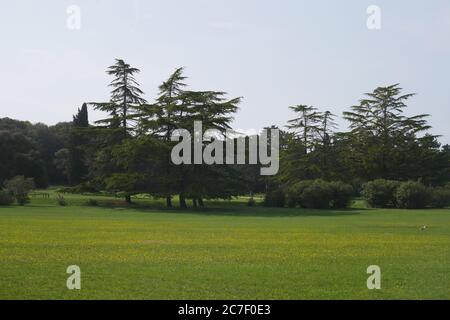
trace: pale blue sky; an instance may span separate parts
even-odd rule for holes
[[[450,142],[450,1],[372,0],[320,1],[280,0],[171,0],[68,0],[16,0],[0,2],[1,72],[0,116],[53,124],[60,121],[68,121],[83,101],[103,101],[108,99],[110,78],[103,71],[119,57],[142,70],[139,80],[148,100],[154,99],[159,84],[177,67],[184,66],[193,89],[214,89],[227,91],[232,96],[241,96],[245,98],[236,117],[235,128],[256,129],[272,124],[284,125],[293,116],[287,106],[295,104],[308,104],[340,114],[375,87],[399,82],[406,91],[419,93],[410,103],[410,113],[432,113],[430,121],[434,128],[433,133],[444,135],[442,142]],[[382,9],[382,29],[372,32],[366,28],[367,7],[374,4]],[[66,8],[73,3],[81,8],[81,31],[71,31],[66,28]],[[100,114],[92,113],[90,118],[98,119]]]

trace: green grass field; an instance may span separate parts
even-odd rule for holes
[[[88,207],[80,204],[88,198],[80,196],[67,196],[69,207],[58,207],[55,200],[34,199],[25,207],[0,207],[0,299],[450,299],[450,210],[366,210],[359,203],[352,209],[341,211],[321,211],[294,209],[249,208],[238,201],[217,203],[209,203],[209,209],[183,211],[146,208],[114,208]],[[79,265],[82,272],[82,290],[70,292],[66,287],[68,265]],[[366,268],[371,265],[380,265],[382,272],[382,290],[368,291]],[[422,225],[428,225],[426,232],[419,229]]]

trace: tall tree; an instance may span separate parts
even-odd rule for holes
[[[415,95],[413,94],[401,94],[402,90],[398,84],[389,86],[376,88],[372,93],[366,93],[366,98],[361,100],[360,104],[352,107],[350,112],[344,112],[344,118],[350,122],[351,131],[348,136],[355,151],[351,156],[364,157],[360,162],[363,166],[359,172],[367,172],[367,178],[371,179],[376,178],[395,178],[395,173],[398,163],[395,162],[396,155],[402,148],[406,141],[412,139],[417,142],[418,138],[416,134],[427,131],[430,127],[427,123],[426,118],[430,115],[422,114],[410,117],[405,116],[404,112],[407,107],[406,101]]]
[[[312,149],[315,143],[320,139],[322,130],[321,124],[323,123],[323,114],[316,108],[312,106],[302,105],[298,105],[296,106],[292,106],[289,108],[297,114],[297,118],[288,121],[288,125],[287,128],[293,130],[296,135],[300,138],[303,144],[305,154]]]
[[[322,139],[322,143],[319,147],[319,151],[320,155],[322,178],[329,179],[333,176],[332,171],[335,164],[333,150],[333,139],[337,125],[335,121],[336,116],[330,111],[325,111],[322,116],[322,124],[321,128],[320,133]]]
[[[237,111],[242,98],[226,99],[226,92],[216,91],[186,91],[183,96],[184,110],[185,114],[180,120],[181,126],[190,131],[192,136],[194,136],[194,121],[202,121],[203,141],[202,140],[203,149],[215,141],[224,142],[223,138],[226,131],[231,128],[231,124],[234,115]],[[186,167],[182,167],[180,198],[181,205],[185,206],[185,198],[189,196],[198,200],[199,204],[203,202],[202,197],[225,198],[236,192],[236,172],[233,167],[219,165],[199,165]],[[220,135],[210,139],[205,139],[204,133],[211,129],[216,130]]]
[[[123,179],[110,179],[119,174],[127,174],[128,168],[118,165],[117,162],[111,161],[118,146],[124,144],[126,140],[135,136],[137,119],[142,111],[142,105],[146,103],[146,99],[142,98],[143,92],[140,88],[135,76],[140,70],[131,66],[120,59],[116,59],[116,63],[108,68],[107,73],[115,78],[110,85],[112,88],[110,101],[102,103],[91,103],[96,110],[100,110],[108,113],[109,117],[105,119],[97,121],[96,124],[104,125],[96,128],[95,136],[97,150],[94,158],[89,161],[91,165],[91,171],[90,175],[96,180],[100,187],[105,187],[105,181],[109,181],[108,186],[109,189],[114,189],[114,183],[117,182],[117,189],[120,189],[123,184]],[[125,198],[126,202],[131,203],[131,193],[125,192]]]
[[[82,107],[78,109],[77,114],[73,116],[73,123],[74,127],[81,128],[85,128],[89,127],[88,113],[87,104],[85,103],[83,103]]]
[[[142,98],[143,92],[139,87],[139,85],[135,78],[135,74],[139,74],[140,70],[131,66],[120,59],[116,59],[116,63],[108,68],[107,74],[112,75],[114,78],[110,85],[113,89],[111,92],[111,98],[109,102],[103,103],[92,103],[96,109],[109,113],[109,118],[97,121],[97,124],[104,124],[107,128],[116,129],[122,132],[122,138],[127,138],[133,129],[129,122],[134,122],[136,116],[139,112],[142,104],[146,103],[146,99]]]
[[[73,185],[83,182],[86,178],[88,171],[87,167],[85,163],[84,150],[85,145],[89,142],[86,133],[85,129],[89,128],[88,111],[86,102],[84,103],[80,109],[79,107],[77,114],[73,116],[73,120],[71,134],[69,150],[70,152],[70,164],[69,183]]]
[[[333,112],[327,111],[322,115],[322,125],[320,129],[320,133],[324,145],[330,142],[331,138],[335,131],[337,127],[337,125],[335,121],[336,117],[337,116],[332,113]]]
[[[172,133],[178,129],[186,129],[194,136],[194,121],[203,121],[203,131],[210,129],[216,129],[223,133],[231,127],[232,116],[237,110],[237,106],[242,99],[238,98],[229,100],[225,98],[226,93],[215,91],[188,91],[184,82],[186,78],[183,74],[183,68],[178,68],[159,88],[160,92],[155,104],[143,105],[141,117],[141,133],[155,137],[164,143],[166,147],[166,164],[163,169],[165,179],[160,188],[160,194],[166,197],[167,206],[172,206],[171,198],[175,194],[179,194],[181,208],[187,206],[186,199],[190,196],[202,204],[202,197],[206,197],[214,192],[215,194],[219,193],[209,181],[213,180],[210,176],[213,170],[218,174],[217,168],[199,165],[193,166],[176,166],[171,163],[170,154],[174,144],[171,140]],[[225,190],[225,185],[222,185],[223,194],[229,195]],[[203,141],[204,147],[208,144],[208,141]]]
[[[146,135],[149,134],[162,142],[165,147],[164,153],[166,161],[162,169],[165,174],[165,178],[160,186],[160,195],[166,197],[166,203],[168,207],[172,207],[172,199],[174,186],[177,182],[177,175],[178,170],[175,170],[171,164],[170,156],[172,143],[171,142],[172,133],[177,129],[182,128],[181,121],[184,121],[185,110],[186,106],[183,99],[184,93],[183,89],[187,86],[184,82],[186,78],[183,74],[183,68],[178,68],[170,77],[159,86],[159,96],[154,104],[147,104],[142,107],[142,111],[140,115],[140,125],[142,133]]]

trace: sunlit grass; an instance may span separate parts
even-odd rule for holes
[[[324,211],[285,209],[247,208],[244,201],[225,202],[212,204],[212,208],[188,211],[149,209],[156,200],[142,199],[137,202],[147,208],[113,208],[91,207],[83,205],[90,196],[66,195],[69,207],[57,207],[53,191],[50,199],[35,199],[26,207],[0,207],[0,299],[245,299],[450,299],[450,210],[425,210],[417,211],[364,209],[359,201],[352,210]],[[69,291],[66,287],[66,268],[70,265],[80,265],[82,272],[82,291]],[[369,265],[379,265],[382,270],[382,291],[369,291],[366,286],[366,270]],[[428,225],[427,231],[420,231],[423,225]]]

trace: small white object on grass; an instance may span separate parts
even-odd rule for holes
[[[421,227],[421,231],[425,231],[427,228],[427,226],[425,225]]]

